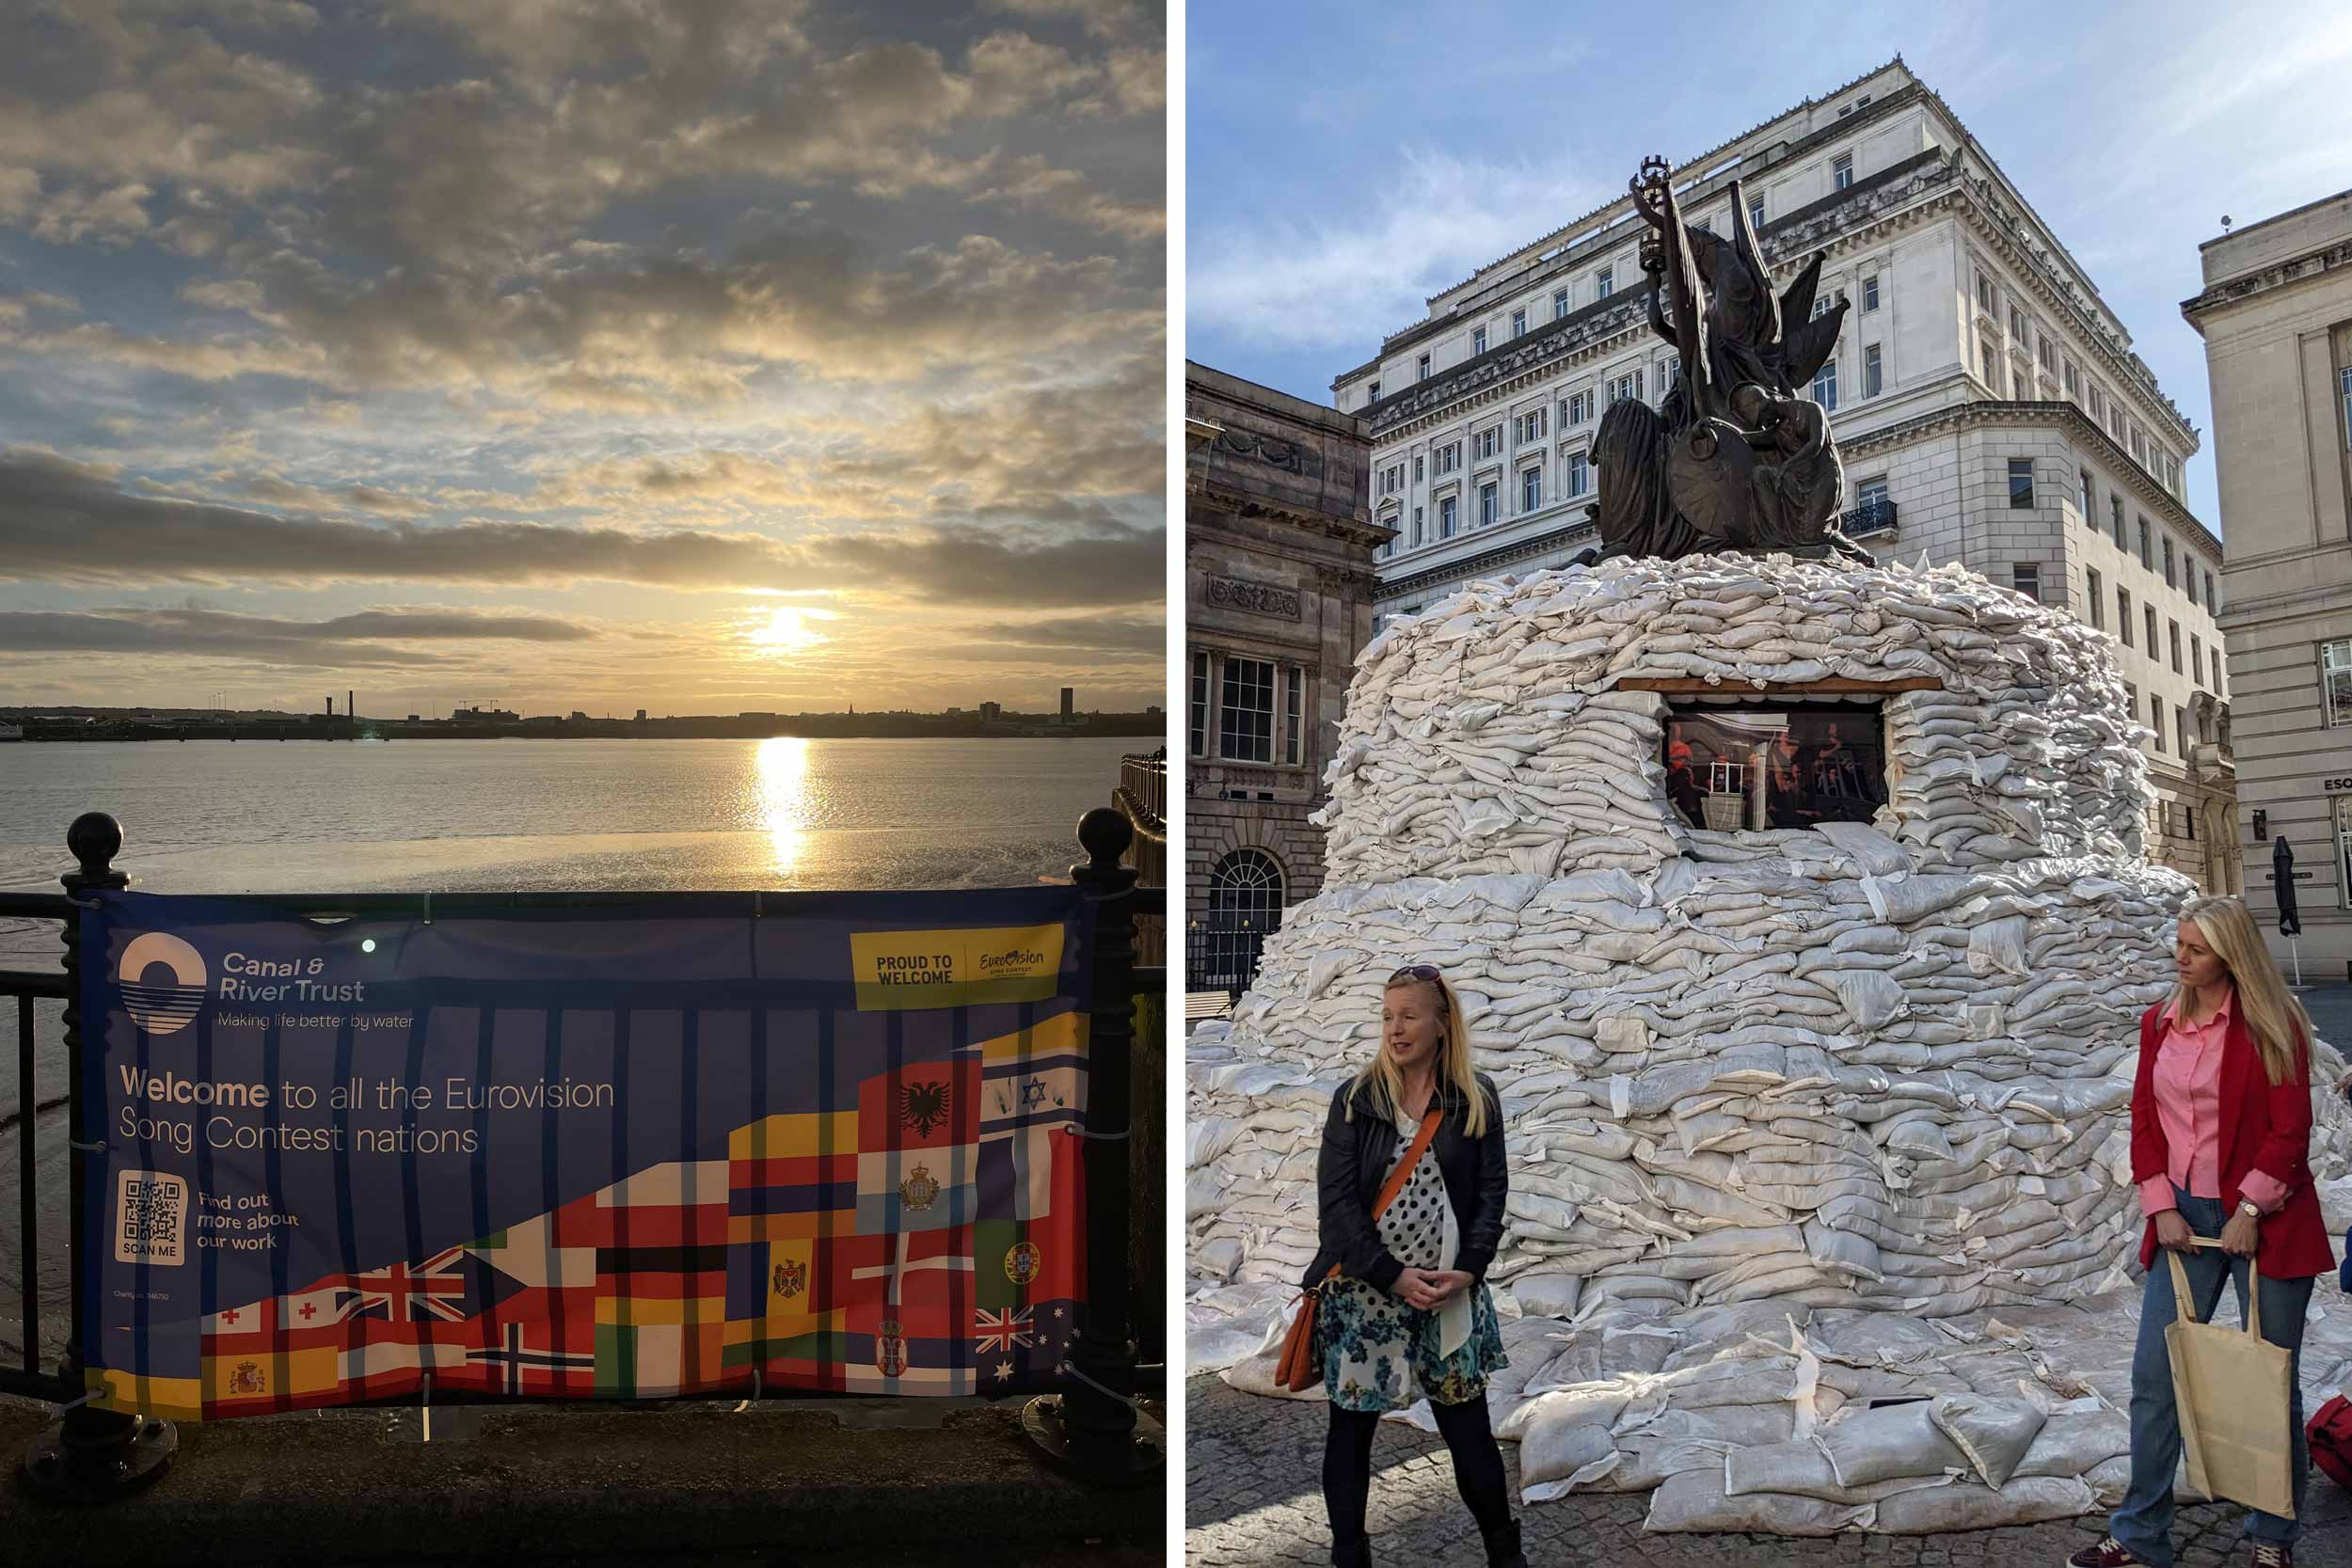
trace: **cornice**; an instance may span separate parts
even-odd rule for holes
[[[1978,400],[1933,410],[1853,436],[1836,438],[1840,459],[1862,457],[1931,435],[1952,433],[1974,426],[2010,424],[2060,425],[2079,442],[2098,449],[2111,469],[2122,475],[2135,495],[2166,519],[2217,567],[2223,561],[2222,543],[2098,423],[2070,401]]]
[[[1594,542],[1598,536],[1598,522],[1595,519],[1566,525],[1534,535],[1502,543],[1489,549],[1424,567],[1404,576],[1380,580],[1376,595],[1383,599],[1399,596],[1425,588],[1464,579],[1556,548]]]
[[[1339,542],[1372,549],[1396,536],[1396,531],[1359,519],[1344,518],[1303,505],[1290,505],[1259,494],[1207,480],[1188,488],[1188,497],[1202,499],[1233,515],[1279,523],[1307,531]]]
[[[2272,291],[2352,266],[2352,236],[2308,250],[2216,286],[2182,303],[2180,309],[2188,323],[2203,335],[2202,316]]]

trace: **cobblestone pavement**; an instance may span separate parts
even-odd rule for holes
[[[1327,1416],[1322,1404],[1236,1393],[1211,1374],[1188,1381],[1185,1445],[1186,1561],[1197,1568],[1327,1561],[1330,1540],[1320,1494],[1320,1456]],[[1528,1558],[1537,1565],[1631,1564],[1645,1568],[2008,1568],[2011,1564],[2055,1567],[2105,1532],[2104,1515],[2029,1527],[1931,1536],[1839,1535],[1820,1540],[1755,1535],[1644,1534],[1647,1495],[1595,1494],[1536,1505],[1523,1512]],[[1386,1567],[1474,1568],[1485,1561],[1476,1532],[1454,1489],[1450,1463],[1439,1438],[1393,1422],[1384,1423],[1375,1449],[1371,1516],[1375,1561]],[[2296,1548],[2297,1568],[2352,1568],[2352,1497],[2314,1471],[2305,1536]],[[2173,1533],[2179,1568],[2211,1568],[2248,1561],[2233,1505],[2182,1508]],[[1502,1446],[1517,1496],[1517,1445]]]

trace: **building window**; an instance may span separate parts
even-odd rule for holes
[[[2092,476],[2086,468],[2080,475],[2082,502],[2081,511],[2085,526],[2095,530],[2094,489]]]
[[[2040,602],[2039,563],[2030,562],[2013,562],[2012,573],[2012,584],[2015,592]]]
[[[2194,683],[2201,689],[2205,684],[2203,654],[2201,641],[2193,634],[2190,639],[2191,659],[2191,671]]]
[[[1417,381],[1426,381],[1431,375],[1431,355],[1424,353],[1418,356],[1417,362]]]
[[[2197,836],[2193,806],[2184,804],[2184,815],[2186,837],[2193,842]]]
[[[1519,309],[1513,311],[1511,317],[1512,335],[1514,339],[1524,335],[1527,329],[1527,320],[1525,309]]]
[[[2168,587],[2176,587],[2173,542],[2168,535],[2162,539],[2163,574]]]
[[[1437,471],[1440,475],[1457,470],[1461,462],[1461,442],[1455,441],[1437,449]]]
[[[2010,309],[2010,336],[2022,353],[2030,349],[2030,336],[2026,318],[2021,309],[2012,303]]]
[[[2126,548],[2123,505],[2120,493],[2110,492],[2111,525],[2113,541],[2119,551]]]
[[[1761,230],[1765,222],[1766,202],[1764,197],[1758,196],[1750,199],[1748,206],[1749,217],[1752,229]]]
[[[1206,755],[1210,688],[1209,655],[1204,651],[1194,651],[1191,656],[1188,727],[1188,753],[1195,756]]]
[[[2090,408],[2094,422],[2104,419],[2103,399],[2100,388],[2094,384],[2089,388]]]
[[[2009,477],[2010,503],[2012,509],[2031,509],[2034,505],[2033,482],[2033,461],[2029,459],[2010,459],[2008,465]]]
[[[1857,486],[1854,529],[1860,531],[1873,531],[1888,525],[1889,496],[1887,481],[1882,476],[1860,482]]]
[[[2088,606],[2090,622],[2094,629],[2105,630],[2105,609],[2103,594],[2103,581],[2100,574],[2094,570],[2089,570],[2086,574]]]
[[[2078,369],[2073,361],[2069,360],[2064,362],[2062,373],[2062,381],[2065,393],[2068,398],[2079,400],[2080,388]]]
[[[1865,313],[1877,310],[1880,301],[1880,286],[1878,275],[1865,275],[1862,280],[1862,309]]]
[[[1417,452],[1413,460],[1413,479],[1416,485],[1425,481],[1425,456]]]
[[[1548,408],[1539,407],[1519,417],[1517,422],[1517,444],[1524,445],[1542,440],[1547,433]]]
[[[2159,694],[2152,693],[2150,697],[2150,725],[2153,731],[2155,749],[2160,752],[2166,752],[2164,726],[2163,700]]]
[[[2336,846],[2339,908],[2352,908],[2352,796],[2339,796],[2332,799],[2332,814]]]
[[[2043,372],[2055,374],[2058,369],[2054,341],[2046,334],[2041,334],[2038,342],[2038,357]]]
[[[1208,924],[1212,930],[1268,932],[1278,927],[1283,907],[1283,878],[1279,866],[1267,853],[1252,847],[1232,851],[1215,863],[1210,876]],[[1254,953],[1248,961],[1254,968]]]
[[[1990,338],[1979,337],[1979,366],[1982,378],[1990,390],[1997,397],[2002,394],[2001,364]]]
[[[1841,155],[1833,160],[1833,191],[1841,191],[1851,187],[1853,180],[1852,159],[1851,155]]]
[[[1572,394],[1568,400],[1566,422],[1573,425],[1579,425],[1590,421],[1594,416],[1594,392],[1589,388]]]
[[[1489,483],[1480,486],[1478,500],[1478,526],[1482,528],[1490,526],[1498,520],[1498,493],[1496,484]]]
[[[2217,617],[2218,611],[2215,579],[2211,572],[2207,571],[2203,574],[2205,604],[2209,614]]]
[[[2324,720],[2326,727],[2352,726],[2352,640],[2341,640],[2321,645],[2321,676]]]
[[[1439,522],[1438,538],[1449,539],[1455,536],[1457,530],[1457,497],[1448,495],[1439,500]]]
[[[1586,452],[1577,451],[1566,457],[1564,480],[1565,495],[1570,499],[1585,495],[1589,483],[1589,464]]]
[[[1523,469],[1521,476],[1521,513],[1534,512],[1542,507],[1542,471],[1539,466]]]
[[[2347,367],[2339,371],[2341,401],[2344,416],[2347,446],[2352,448],[2352,367]]]
[[[1552,297],[1553,319],[1557,320],[1565,317],[1570,311],[1570,290],[1565,287],[1554,291]]]
[[[1498,455],[1501,446],[1502,426],[1498,424],[1473,435],[1473,456],[1479,460],[1490,459]]]
[[[1640,402],[1644,397],[1644,371],[1637,369],[1609,382],[1609,401],[1611,404],[1629,401]]]
[[[1680,357],[1677,355],[1661,363],[1660,384],[1661,399],[1681,382]]]
[[[1987,314],[1993,313],[1994,307],[1993,291],[1989,280],[1985,274],[1979,272],[1976,277],[1976,290],[1978,305]]]
[[[1837,378],[1836,358],[1832,358],[1824,362],[1815,377],[1812,386],[1812,398],[1824,412],[1835,411],[1837,405]]]
[[[2138,558],[2143,569],[2153,571],[2152,534],[2149,521],[2141,515],[2137,520]]]
[[[1613,291],[1613,267],[1603,267],[1597,273],[1596,282],[1596,300],[1610,297]]]
[[[2134,626],[2131,598],[2128,590],[2119,587],[2117,593],[2117,603],[2119,622],[2118,630],[2122,646],[2129,648],[2133,646]]]
[[[1862,396],[1867,399],[1879,395],[1883,389],[1882,346],[1870,343],[1864,350]]]
[[[1472,356],[1480,355],[1486,352],[1487,347],[1487,333],[1484,325],[1473,329],[1472,340]]]
[[[1412,516],[1409,541],[1411,547],[1418,547],[1424,543],[1424,509],[1419,505],[1412,509]]]
[[[2152,605],[2142,604],[2143,625],[2146,638],[2145,650],[2152,659],[2158,657],[2157,621],[2156,611]]]
[[[2190,757],[2187,713],[2185,707],[2176,705],[2174,710],[2176,754],[2185,760]]]
[[[2183,673],[2182,643],[2180,623],[2170,620],[2168,624],[2170,666],[2175,673]]]
[[[1272,662],[1228,656],[1223,661],[1219,711],[1219,757],[1265,764],[1273,762],[1273,727],[1275,702],[1275,666]]]
[[[1284,762],[1290,766],[1299,766],[1301,759],[1303,696],[1303,670],[1296,666],[1286,666],[1285,670],[1284,736]]]

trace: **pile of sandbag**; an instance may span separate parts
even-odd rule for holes
[[[2139,1221],[2128,1180],[2127,1112],[2140,1012],[2169,990],[2173,915],[2194,886],[2142,855],[2148,770],[2105,639],[2063,614],[1957,570],[1867,569],[1735,557],[1623,562],[1477,585],[1385,631],[1362,655],[1331,768],[1326,891],[1287,912],[1232,1020],[1200,1027],[1187,1048],[1191,1323],[1255,1386],[1282,1306],[1315,1250],[1314,1163],[1331,1091],[1375,1054],[1384,977],[1404,962],[1441,964],[1465,1001],[1479,1062],[1502,1091],[1513,1183],[1495,1285],[1518,1376],[1495,1392],[1504,1430],[1542,1447],[1543,1485],[1659,1485],[1658,1528],[1914,1528],[1914,1517],[2038,1517],[2090,1506],[2091,1466],[1995,1478],[1983,1464],[1820,1471],[1795,1450],[1858,1418],[1808,1366],[1807,1313],[1919,1323],[2088,1295],[2130,1282]],[[1883,696],[1889,798],[1873,823],[1721,833],[1689,826],[1667,800],[1661,760],[1668,699],[1618,685],[1630,677],[1698,677],[1724,693],[1829,678],[1935,684]],[[1910,1415],[1944,1437],[2020,1391],[2012,1365],[1985,1387],[1925,1360],[1874,1369],[1867,1399],[1930,1395]],[[2352,1121],[2320,1082],[2314,1167],[2344,1170]],[[2045,1406],[2074,1398],[2046,1370],[2023,1373]],[[1786,1524],[1672,1523],[1748,1515],[1790,1509]],[[1745,1451],[1740,1475],[1691,1460]],[[1757,1348],[1758,1324],[1783,1325],[1776,1351]]]

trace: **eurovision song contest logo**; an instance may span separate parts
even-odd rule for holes
[[[164,932],[146,932],[133,939],[121,951],[115,974],[127,1012],[141,1028],[153,1035],[167,1035],[183,1027],[196,1017],[205,1000],[207,973],[202,957],[186,941]]]

